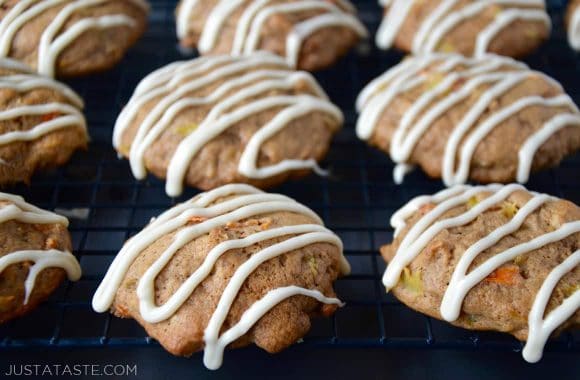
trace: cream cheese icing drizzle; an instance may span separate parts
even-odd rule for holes
[[[64,128],[79,128],[86,131],[86,123],[81,111],[84,102],[76,93],[66,86],[52,79],[32,74],[27,67],[10,59],[0,58],[0,68],[18,72],[17,73],[0,76],[0,90],[7,89],[22,93],[37,89],[48,89],[56,91],[63,95],[70,103],[53,102],[43,104],[17,105],[0,111],[0,121],[6,121],[28,116],[49,116],[49,120],[43,120],[29,130],[6,132],[0,135],[0,146],[16,142],[32,141],[57,130]]]
[[[5,16],[0,21],[0,56],[7,57],[10,53],[15,35],[24,25],[53,8],[59,8],[55,17],[41,34],[38,49],[37,71],[45,76],[55,76],[56,61],[61,52],[85,32],[96,29],[103,29],[124,26],[132,28],[136,26],[135,20],[125,14],[114,14],[97,17],[83,17],[64,31],[63,28],[71,17],[84,9],[101,5],[110,0],[21,0],[9,9]],[[146,11],[149,7],[147,2],[143,0],[125,0]],[[0,0],[0,6],[6,1]]]
[[[568,39],[570,44],[572,48],[576,50],[580,50],[580,6],[577,6],[573,13],[568,26]]]
[[[436,206],[428,212],[409,230],[400,244],[394,257],[383,276],[383,282],[387,289],[393,288],[398,282],[404,268],[410,264],[436,235],[446,229],[468,224],[491,207],[500,203],[516,191],[525,191],[524,187],[515,184],[504,186],[494,184],[480,187],[458,186],[443,191],[432,196],[423,196],[415,198],[395,214],[390,222],[396,231],[396,237],[405,226],[405,221],[424,205],[432,204]],[[580,221],[574,221],[563,224],[553,231],[543,234],[498,253],[468,272],[474,261],[481,253],[497,244],[500,240],[519,230],[527,218],[547,203],[556,201],[558,199],[544,194],[532,193],[532,198],[519,209],[510,221],[496,229],[466,249],[454,269],[440,307],[440,312],[443,319],[452,322],[459,318],[463,302],[468,292],[498,268],[519,256],[528,254],[551,243],[559,241],[580,232]],[[580,291],[576,291],[544,318],[549,299],[560,279],[580,265],[580,251],[576,251],[549,273],[536,296],[529,314],[529,325],[528,340],[523,351],[524,358],[531,363],[541,359],[543,348],[551,333],[575,313],[580,307]],[[453,217],[441,219],[442,215],[455,207],[465,204],[470,198],[487,191],[490,195],[462,214]]]
[[[160,99],[141,122],[130,148],[129,156],[133,173],[137,179],[142,179],[147,175],[144,158],[147,150],[172,123],[179,114],[194,107],[211,106],[211,110],[197,127],[180,141],[168,165],[166,191],[170,196],[177,196],[182,192],[184,179],[192,159],[204,146],[223,132],[245,118],[273,108],[282,109],[252,137],[243,151],[238,167],[239,173],[249,178],[267,178],[290,170],[303,169],[321,170],[314,159],[288,159],[266,167],[257,167],[258,156],[262,145],[270,138],[287,126],[290,122],[313,112],[322,112],[341,124],[343,120],[342,112],[329,102],[326,95],[311,75],[305,72],[292,72],[283,59],[268,53],[256,53],[246,57],[214,56],[173,64],[152,73],[141,82],[116,122],[113,143],[118,151],[121,147],[122,136],[145,104],[155,99]],[[272,91],[291,90],[301,83],[306,83],[314,95],[262,95]],[[206,88],[219,82],[223,82],[208,95],[194,95]]]
[[[292,67],[296,67],[304,40],[319,30],[329,27],[342,27],[349,28],[361,37],[365,37],[369,34],[363,24],[353,15],[354,9],[351,3],[345,0],[340,0],[338,6],[329,2],[314,0],[304,0],[293,2],[275,2],[271,0],[256,0],[248,2],[240,0],[220,0],[211,11],[208,17],[199,41],[198,48],[202,54],[207,54],[214,48],[226,22],[237,10],[242,12],[236,26],[232,48],[230,52],[234,56],[251,54],[259,49],[259,44],[264,24],[272,16],[278,14],[294,14],[307,11],[316,11],[321,13],[296,24],[289,33],[286,40],[286,61]],[[193,16],[193,12],[199,1],[195,0],[184,0],[177,11],[177,34],[180,39],[186,38],[188,31],[188,24]]]
[[[508,26],[518,20],[523,20],[543,22],[551,29],[551,21],[545,9],[545,0],[482,0],[471,2],[459,8],[459,0],[441,0],[438,4],[420,24],[412,43],[412,52],[416,54],[422,54],[434,52],[442,40],[458,25],[481,14],[491,6],[495,5],[505,7],[478,35],[475,42],[474,55],[478,57],[484,56],[493,40]],[[392,46],[405,21],[409,16],[410,11],[416,2],[412,0],[391,0],[387,1],[380,1],[381,5],[389,8],[377,33],[376,42],[380,48],[387,49]]]
[[[146,271],[138,283],[137,294],[141,316],[148,323],[157,323],[171,318],[204,280],[208,277],[218,259],[229,250],[247,247],[272,239],[288,236],[285,240],[262,249],[237,268],[223,292],[216,308],[211,317],[204,334],[205,348],[204,363],[210,370],[221,367],[223,352],[226,346],[243,335],[265,314],[283,300],[296,295],[302,295],[314,298],[323,303],[342,305],[338,299],[324,296],[320,291],[293,286],[271,289],[265,296],[250,307],[236,324],[220,335],[221,328],[237,295],[247,278],[263,263],[273,258],[315,243],[328,243],[339,247],[342,252],[342,243],[336,235],[324,227],[319,217],[308,208],[283,195],[267,194],[248,185],[226,185],[196,197],[167,211],[154,220],[138,234],[129,240],[114,260],[93,298],[93,309],[103,313],[111,307],[118,289],[131,265],[141,252],[155,241],[168,234],[178,230],[169,246]],[[282,211],[297,213],[310,217],[317,224],[304,224],[274,228],[254,233],[243,238],[225,241],[212,248],[203,262],[162,306],[155,303],[155,279],[178,251],[190,242],[214,229],[229,223],[260,215]],[[351,268],[342,253],[340,259],[341,272],[347,274]],[[197,224],[188,227],[188,221],[194,216],[206,219]],[[211,204],[224,196],[236,196],[216,204]]]
[[[79,264],[75,257],[69,252],[51,249],[49,250],[21,250],[8,253],[0,258],[0,273],[11,265],[30,261],[34,263],[30,268],[25,283],[25,294],[23,304],[27,304],[34,287],[35,282],[39,273],[48,268],[62,268],[67,273],[68,277],[71,281],[77,281],[81,276],[81,269]],[[61,224],[68,227],[68,220],[64,217],[36,207],[26,202],[21,197],[5,193],[0,193],[0,223],[4,223],[10,221],[15,221],[30,224]]]
[[[533,95],[521,98],[513,103],[494,111],[485,119],[481,119],[492,103],[510,90],[532,76],[539,76],[562,92],[562,87],[552,79],[541,73],[531,71],[524,65],[509,58],[489,55],[484,59],[472,59],[454,55],[431,54],[407,59],[372,82],[362,91],[357,100],[357,108],[361,114],[357,123],[357,135],[365,141],[371,138],[383,113],[396,97],[426,84],[429,79],[421,73],[429,66],[441,78],[422,93],[405,112],[393,134],[390,145],[390,156],[397,164],[394,175],[395,182],[400,184],[411,167],[409,161],[414,150],[422,137],[435,122],[453,107],[473,95],[478,88],[485,85],[489,88],[476,93],[480,96],[454,128],[446,143],[442,163],[442,176],[444,183],[448,186],[464,183],[468,180],[472,157],[480,143],[504,121],[530,107],[537,106],[569,109],[545,122],[540,130],[529,136],[518,152],[519,161],[517,179],[521,183],[527,182],[535,155],[540,146],[563,127],[580,126],[580,115],[576,106],[570,97],[564,94],[549,98]],[[453,71],[459,64],[464,68],[460,71]]]

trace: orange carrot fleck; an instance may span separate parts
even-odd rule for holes
[[[261,229],[264,230],[268,229],[271,225],[272,224],[272,220],[270,218],[266,218],[261,224]]]
[[[421,214],[425,214],[429,212],[430,211],[435,208],[435,205],[430,203],[428,204],[426,204],[420,207],[419,211]]]
[[[206,220],[208,218],[198,216],[194,216],[190,218],[189,217],[188,224],[197,224],[202,222]]]
[[[59,113],[57,112],[53,112],[51,113],[47,113],[49,114],[42,115],[41,119],[43,122],[47,122],[54,119],[59,116]]]
[[[490,274],[485,280],[486,282],[490,282],[508,286],[515,285],[519,276],[519,268],[516,266],[511,266],[507,267],[503,267],[499,268]]]
[[[47,238],[45,242],[46,247],[49,249],[54,249],[58,247],[58,244],[56,240],[52,238]]]
[[[337,305],[325,304],[321,307],[321,312],[324,317],[328,317],[332,316],[337,309],[338,307]]]

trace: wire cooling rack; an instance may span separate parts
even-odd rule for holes
[[[127,161],[119,160],[111,146],[112,128],[117,115],[140,79],[153,70],[172,61],[192,57],[188,53],[180,51],[175,38],[173,19],[174,1],[153,0],[150,26],[145,36],[118,67],[106,73],[69,82],[86,99],[86,110],[92,141],[89,151],[77,154],[67,166],[35,178],[30,186],[21,186],[6,190],[23,195],[29,201],[47,209],[82,209],[89,212],[86,219],[70,219],[75,252],[81,263],[84,275],[80,282],[64,284],[53,297],[28,316],[0,326],[0,348],[76,347],[145,346],[157,344],[133,320],[124,320],[93,312],[89,302],[106,269],[125,240],[144,226],[150,219],[175,203],[195,195],[197,191],[190,189],[180,200],[166,197],[162,182],[151,177],[141,183],[133,179]],[[523,346],[510,336],[492,333],[480,333],[459,329],[424,316],[405,307],[384,291],[380,278],[385,266],[377,252],[380,246],[392,240],[392,232],[388,223],[390,215],[413,196],[441,190],[441,182],[428,179],[418,171],[410,175],[403,186],[395,186],[391,178],[392,164],[386,156],[357,140],[354,131],[356,115],[353,105],[357,94],[365,84],[401,59],[398,53],[377,51],[370,42],[361,46],[330,70],[318,73],[317,77],[332,99],[345,112],[346,124],[335,140],[326,162],[333,174],[328,178],[311,177],[281,186],[273,191],[284,193],[313,208],[344,241],[346,254],[353,267],[353,274],[336,282],[337,293],[348,304],[332,318],[316,320],[303,344],[356,348],[384,347],[393,348],[518,351]],[[546,72],[561,81],[572,96],[580,104],[580,59],[568,47],[561,24],[565,1],[551,1],[555,29],[552,41],[527,61],[532,67]],[[567,159],[559,168],[533,175],[529,188],[567,198],[580,205],[580,156]],[[580,338],[578,334],[567,333],[547,344],[547,351],[580,352]],[[381,14],[375,0],[357,1],[363,19],[374,34]]]

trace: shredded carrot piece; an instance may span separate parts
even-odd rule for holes
[[[226,223],[225,227],[228,228],[238,228],[243,225],[242,224],[238,222],[230,222]]]
[[[46,247],[50,249],[53,249],[58,247],[58,244],[56,240],[52,238],[47,238],[45,242]]]
[[[198,216],[194,216],[190,218],[189,217],[188,224],[197,224],[202,222],[206,220],[208,218]]]
[[[490,274],[484,281],[489,282],[496,283],[502,285],[515,285],[517,281],[519,274],[519,268],[516,266],[511,266],[507,267],[503,267],[499,268]]]
[[[338,308],[337,305],[324,304],[321,308],[321,312],[324,317],[328,317],[332,316],[337,309]]]
[[[60,115],[58,112],[54,112],[50,113],[47,114],[43,115],[42,114],[41,120],[44,122],[46,122],[54,119]]]
[[[435,208],[435,205],[430,203],[428,204],[426,204],[420,207],[419,211],[421,214],[425,214],[429,212],[430,211]]]
[[[267,229],[271,226],[272,222],[273,221],[269,218],[266,218],[261,224],[262,231]]]

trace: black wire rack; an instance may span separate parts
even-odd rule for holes
[[[34,178],[30,186],[20,186],[5,190],[23,195],[28,201],[48,209],[83,209],[89,213],[86,219],[70,219],[74,250],[82,265],[83,277],[80,281],[63,285],[50,300],[28,315],[0,327],[0,349],[43,347],[125,347],[157,345],[136,322],[93,312],[90,301],[105,271],[126,239],[146,225],[151,218],[176,203],[197,194],[190,188],[180,199],[169,199],[164,192],[164,184],[152,177],[140,182],[133,179],[127,161],[118,159],[111,145],[112,130],[116,117],[140,79],[153,70],[173,61],[193,57],[178,48],[173,19],[175,1],[151,0],[153,7],[148,32],[113,71],[69,82],[86,101],[86,110],[92,142],[89,151],[76,154],[67,166]],[[348,303],[333,318],[316,320],[303,344],[358,348],[395,348],[520,351],[523,345],[510,336],[493,333],[479,333],[456,328],[408,309],[385,292],[380,280],[385,265],[377,250],[392,239],[392,230],[389,226],[390,215],[413,196],[441,190],[441,182],[428,179],[418,171],[410,175],[403,186],[396,186],[391,180],[392,164],[386,155],[368,147],[356,138],[354,127],[357,117],[354,107],[356,96],[365,84],[401,59],[401,53],[377,51],[370,40],[331,69],[315,74],[332,99],[345,113],[346,125],[336,138],[325,164],[333,173],[330,178],[309,177],[301,181],[288,183],[273,190],[292,197],[314,209],[343,240],[347,257],[354,273],[336,283],[337,294]],[[532,67],[543,71],[561,81],[571,95],[580,104],[580,57],[569,50],[562,25],[562,16],[565,0],[549,2],[555,29],[551,41],[527,61]],[[580,159],[578,155],[563,162],[559,168],[536,174],[528,185],[532,189],[564,197],[580,205]],[[361,16],[373,34],[378,26],[381,14],[375,0],[357,1]],[[566,333],[548,344],[547,351],[580,352],[580,334]]]

